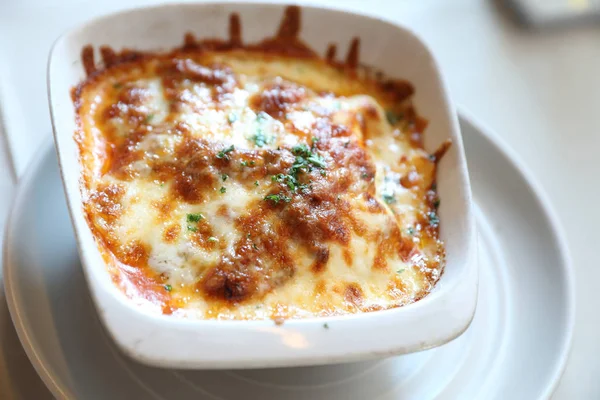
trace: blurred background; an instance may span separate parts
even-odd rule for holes
[[[600,303],[597,295],[600,276],[597,237],[600,213],[596,202],[600,199],[600,161],[597,155],[600,142],[600,1],[584,0],[508,0],[504,1],[474,0],[317,0],[297,2],[301,4],[320,4],[376,15],[403,22],[420,34],[433,50],[449,83],[451,94],[461,110],[471,115],[512,148],[540,182],[557,212],[567,237],[576,271],[577,303],[576,325],[571,355],[566,370],[555,394],[555,399],[600,399]],[[50,138],[51,130],[46,97],[46,59],[52,42],[65,30],[96,15],[157,1],[123,0],[88,1],[78,0],[0,0],[0,227],[4,225],[16,183],[42,142]],[[48,393],[28,362],[10,323],[4,298],[0,298],[0,398],[10,398],[8,393],[17,393],[24,398],[48,398]]]

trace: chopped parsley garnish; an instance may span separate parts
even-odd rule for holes
[[[321,168],[325,168],[326,166],[325,160],[324,159],[321,155],[317,154],[313,154],[307,158],[308,161],[314,165],[315,165]]]
[[[215,237],[212,236],[208,238],[208,241],[211,242],[216,242],[219,240]]]
[[[406,229],[408,235],[413,236],[415,232],[413,227],[409,227],[408,229],[407,227],[407,231]]]
[[[228,179],[228,175],[226,174],[222,174],[221,177],[222,181],[224,182]]]
[[[325,177],[326,175],[326,171],[325,170],[321,170],[320,173],[321,176]]]
[[[395,202],[396,202],[396,197],[395,199],[394,195],[388,194],[383,194],[382,197],[386,204],[391,204]]]
[[[271,181],[280,183],[286,186],[292,192],[302,191],[302,193],[308,193],[310,186],[310,182],[306,183],[300,183],[299,178],[299,174],[303,171],[309,172],[316,168],[325,168],[327,164],[323,156],[313,151],[305,144],[302,144],[292,147],[291,151],[296,157],[292,166],[287,174],[278,174],[271,177]],[[291,201],[291,197],[281,194],[265,196],[265,200],[270,200],[276,203],[282,201],[287,202]],[[326,171],[320,171],[322,176],[326,176]]]
[[[440,199],[438,198],[436,198],[433,203],[434,208],[438,209],[440,205]]]
[[[387,110],[385,114],[387,119],[391,126],[392,125],[396,125],[398,121],[402,120],[404,117],[405,116],[401,113],[395,113],[395,112],[391,110]]]
[[[256,133],[255,134],[251,136],[251,140],[255,143],[256,146],[261,147],[262,147],[268,144],[272,141],[272,137],[267,137],[262,129],[258,129]]]
[[[434,154],[430,154],[428,157],[430,161],[435,162],[436,160],[436,156]]]
[[[227,118],[229,123],[232,124],[237,120],[237,115],[234,113],[232,112],[228,114]]]
[[[245,161],[241,161],[240,164],[243,168],[244,167],[248,166],[248,162],[244,160]]]
[[[204,219],[204,216],[200,213],[196,213],[194,214],[187,214],[186,218],[188,223],[187,228],[188,230],[192,232],[196,232],[197,231],[197,227],[189,224],[194,224],[199,222],[200,220]]]
[[[245,236],[249,239],[251,236],[251,234],[249,233]]]
[[[258,250],[258,246],[254,243],[252,245],[255,250]]]
[[[259,181],[255,181],[254,184],[255,186],[259,186]]]
[[[301,145],[297,145],[292,148],[292,152],[294,155],[306,157],[310,156],[311,154],[310,148],[305,144],[299,144]]]
[[[271,143],[274,139],[273,135],[269,134],[264,130],[263,125],[263,121],[267,120],[268,115],[262,112],[257,115],[256,123],[257,121],[258,126],[255,133],[250,138],[251,142],[252,140],[256,146],[261,147]]]
[[[151,122],[154,117],[154,114],[148,114],[145,119],[145,123],[147,123]]]
[[[396,272],[396,273],[400,274],[404,272],[405,270],[403,267],[402,269],[398,269]]]
[[[432,212],[428,213],[429,222],[430,226],[437,227],[439,224],[439,218],[435,212]]]
[[[291,201],[291,198],[285,195],[281,194],[272,194],[265,196],[264,200],[269,200],[277,204],[281,201],[288,203]]]
[[[313,145],[319,142],[319,138],[317,137],[312,137],[311,141],[313,144]]]
[[[328,323],[324,323],[323,326],[324,329],[329,329],[329,327]]]
[[[169,284],[165,284],[167,285],[164,285],[165,290],[169,292],[172,291],[172,286]]]
[[[196,223],[203,219],[205,219],[204,218],[203,214],[199,213],[194,213],[190,214],[187,214],[187,222],[194,223]]]
[[[219,191],[223,194],[226,193],[226,189],[225,187],[221,187]]]
[[[115,83],[112,85],[114,89],[119,89],[124,86],[123,85],[123,84],[119,82],[118,82],[116,83]]]
[[[233,152],[235,149],[234,145],[232,145],[228,147],[218,152],[218,153],[216,156],[216,158],[220,159],[224,159],[228,160],[229,158],[229,153]]]
[[[321,168],[325,168],[326,164],[325,159],[320,155],[316,153],[311,152],[311,150],[306,144],[303,144],[292,147],[292,153],[297,156],[290,172],[296,177],[299,172],[303,169],[310,171],[311,167],[315,166]]]
[[[296,177],[292,175],[285,175],[280,173],[271,177],[272,181],[286,184],[290,190],[294,190],[298,185],[299,187],[298,182]]]
[[[349,146],[350,142],[350,140],[346,140],[343,145],[344,145],[344,148],[347,148]]]
[[[267,119],[268,116],[269,115],[264,112],[260,112],[257,116],[257,122],[261,122]]]
[[[367,179],[373,178],[372,177],[372,175],[368,173],[365,172],[361,174],[361,178],[366,180]]]

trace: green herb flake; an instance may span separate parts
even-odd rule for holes
[[[261,122],[267,119],[268,119],[268,114],[264,112],[260,112],[257,116],[257,122]]]
[[[197,232],[197,227],[196,227],[189,225],[187,227],[188,231],[195,232]]]
[[[382,197],[385,203],[387,204],[391,204],[396,202],[396,197],[395,199],[394,195],[388,194],[383,194]]]
[[[208,238],[208,241],[211,242],[218,242],[218,238],[212,236]]]
[[[225,192],[227,191],[225,187],[221,187],[219,191],[220,191],[221,194],[227,193]]]
[[[277,204],[281,199],[281,198],[279,195],[275,194],[271,194],[264,197],[264,200],[268,200],[272,201]]]
[[[244,160],[245,161],[241,161],[240,164],[243,168],[244,167],[248,166],[248,162]]]
[[[119,82],[115,83],[111,86],[115,89],[119,89],[123,87],[123,84]]]
[[[326,164],[324,158],[320,155],[316,154],[312,154],[311,156],[307,158],[308,161],[314,165],[315,165],[321,168],[325,168],[326,166]]]
[[[319,142],[319,138],[317,137],[312,137],[311,141],[313,144],[313,145]]]
[[[396,124],[405,117],[402,113],[397,113],[391,110],[387,110],[385,114],[388,121],[392,126],[396,125]]]
[[[165,284],[167,285],[164,285],[165,290],[169,292],[173,291],[172,290],[172,286],[169,284]]]
[[[429,214],[428,212],[428,217],[430,226],[435,227],[437,227],[439,224],[439,218],[435,212],[430,212]]]
[[[203,219],[205,219],[204,218],[203,214],[199,213],[190,213],[192,214],[187,214],[187,222],[192,223],[196,223]]]
[[[406,269],[404,268],[400,269],[399,269],[395,272],[399,274],[400,274],[404,272]]]
[[[263,147],[271,142],[272,138],[267,137],[262,129],[259,129],[255,134],[251,136],[251,140],[253,141],[255,145],[259,147]]]
[[[428,157],[430,161],[435,162],[436,162],[436,156],[434,154],[430,154]]]
[[[293,147],[292,148],[292,152],[294,155],[306,157],[310,156],[311,154],[310,148],[305,144],[301,144]]]
[[[154,114],[148,114],[145,119],[145,123],[147,123],[151,122],[154,117]]]
[[[266,196],[265,196],[264,200],[268,200],[273,202],[276,204],[277,204],[281,201],[288,203],[291,202],[291,198],[285,195],[279,194],[271,194]]]
[[[263,147],[268,144],[269,144],[274,140],[273,136],[265,132],[263,128],[263,122],[267,120],[268,116],[266,113],[262,112],[257,115],[256,121],[258,125],[256,132],[249,138],[258,147]]]
[[[433,183],[431,186],[430,190],[435,191],[437,190],[437,183]]]
[[[227,119],[230,124],[233,124],[236,120],[237,122],[237,115],[234,113],[232,112],[228,114]]]
[[[406,231],[408,235],[413,236],[415,232],[413,227],[408,227]]]
[[[328,323],[324,323],[323,326],[324,329],[329,329],[329,327]]]
[[[390,125],[394,125],[396,124],[398,120],[394,112],[390,110],[387,110],[385,113],[387,119]]]
[[[217,159],[224,159],[228,160],[229,158],[229,153],[233,152],[235,149],[234,145],[232,145],[228,147],[218,152],[218,153],[216,156]]]
[[[258,250],[258,246],[254,243],[252,245],[253,249]]]
[[[437,209],[439,208],[440,204],[440,199],[438,198],[436,198],[433,203],[434,208]]]
[[[255,181],[254,184],[255,186],[259,186],[259,181]]]
[[[222,174],[221,177],[222,181],[225,182],[228,178],[229,176],[226,174]]]
[[[249,233],[245,236],[249,239],[251,236],[251,234]]]

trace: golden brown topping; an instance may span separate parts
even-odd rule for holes
[[[116,254],[120,261],[125,264],[136,267],[146,267],[148,260],[148,251],[147,246],[139,242],[133,242],[127,244],[119,249],[119,253]]]
[[[307,96],[304,88],[292,83],[283,81],[279,78],[273,83],[265,87],[261,93],[256,95],[251,101],[252,107],[257,111],[263,111],[272,117],[278,119],[282,119],[288,110],[301,101]]]
[[[168,243],[171,243],[175,241],[179,235],[181,230],[181,229],[180,225],[173,224],[171,225],[165,229],[163,236],[163,240]]]
[[[99,187],[96,191],[91,194],[88,203],[93,206],[94,211],[97,215],[105,220],[107,224],[112,224],[118,219],[122,211],[122,206],[120,203],[122,197],[125,192],[124,188],[122,186],[114,184],[111,184]]]
[[[199,304],[207,318],[255,318],[258,314],[280,321],[291,316],[322,315],[383,309],[402,305],[424,296],[439,277],[443,264],[443,248],[438,239],[438,198],[435,183],[436,163],[450,144],[445,144],[430,157],[422,148],[422,134],[427,122],[418,116],[407,99],[414,93],[411,85],[402,81],[384,82],[375,72],[359,75],[359,39],[353,40],[344,63],[335,60],[336,46],[329,46],[326,61],[317,59],[314,52],[299,40],[300,18],[299,7],[289,7],[276,35],[257,44],[243,45],[239,16],[231,15],[228,40],[198,40],[188,33],[183,47],[165,55],[100,48],[105,70],[96,69],[92,47],[83,50],[82,57],[89,79],[73,91],[81,131],[76,134],[85,166],[84,191],[88,196],[85,206],[90,226],[118,269],[117,283],[160,306],[165,315]],[[404,287],[404,279],[414,280]]]
[[[360,287],[357,283],[349,283],[346,287],[344,294],[346,301],[354,305],[360,305],[363,300],[363,295],[362,291]]]

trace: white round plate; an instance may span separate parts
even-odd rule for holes
[[[549,397],[560,377],[569,350],[574,317],[574,285],[565,244],[554,216],[536,185],[504,147],[463,116],[461,123],[477,209],[480,255],[480,282],[478,307],[472,325],[463,335],[442,347],[418,353],[382,360],[341,365],[279,369],[227,371],[182,371],[154,368],[138,364],[119,352],[99,322],[81,270],[54,152],[50,143],[45,146],[21,183],[7,229],[5,248],[4,276],[10,311],[21,341],[35,368],[54,395],[60,399],[235,399],[341,399],[345,400],[384,399],[532,399]]]

